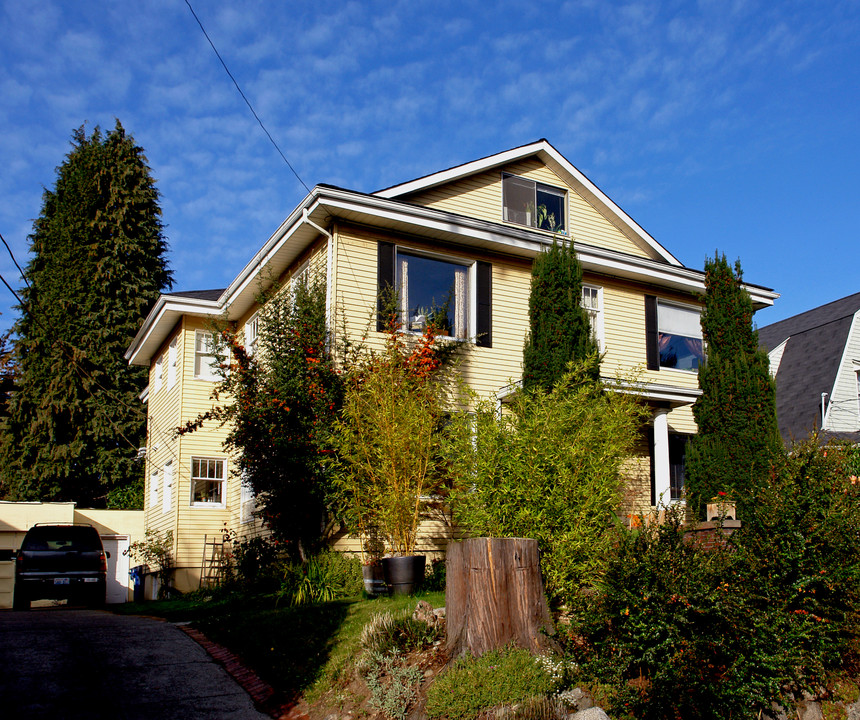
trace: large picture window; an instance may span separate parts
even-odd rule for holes
[[[672,368],[682,370],[697,371],[704,360],[704,352],[699,309],[657,301],[657,340],[659,355],[659,364],[661,368]]]
[[[436,323],[444,335],[459,339],[468,339],[470,316],[469,265],[443,259],[397,251],[396,281],[401,329],[421,333],[431,321]]]
[[[192,474],[191,478],[192,496],[192,505],[224,505],[224,483],[225,479],[224,468],[225,463],[223,459],[203,458],[192,458]]]
[[[566,233],[566,194],[564,190],[513,175],[502,175],[503,203],[503,220],[530,227],[562,233]]]

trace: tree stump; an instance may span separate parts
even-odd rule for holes
[[[537,540],[514,538],[474,538],[448,545],[446,564],[446,603],[447,649],[450,658],[454,659],[468,652],[476,657],[492,650],[512,643],[536,653],[554,645],[547,635],[554,631],[545,597],[540,572]]]

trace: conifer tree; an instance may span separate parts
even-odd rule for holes
[[[97,127],[88,138],[83,126],[73,133],[72,149],[58,169],[54,189],[44,191],[42,210],[30,237],[31,260],[26,267],[20,319],[15,326],[15,355],[20,373],[0,439],[0,471],[6,496],[12,499],[74,501],[83,506],[133,506],[142,500],[142,468],[135,461],[137,448],[145,443],[145,413],[138,396],[146,384],[146,369],[129,367],[123,355],[159,292],[171,285],[157,192],[142,150],[117,120],[115,128],[104,135]]]
[[[565,373],[569,362],[597,356],[598,348],[591,329],[588,316],[581,304],[582,282],[582,270],[571,241],[558,241],[554,238],[552,246],[536,257],[533,264],[529,306],[530,329],[525,343],[523,355],[523,385],[525,389],[540,388],[548,392]],[[599,371],[598,363],[594,361],[590,372],[596,380]]]
[[[709,499],[723,492],[738,503],[738,515],[743,517],[744,507],[754,501],[758,489],[766,480],[776,454],[781,448],[776,415],[775,384],[770,375],[768,356],[758,346],[758,335],[752,326],[753,306],[749,293],[743,288],[740,261],[732,269],[725,257],[716,255],[705,263],[706,300],[701,322],[706,349],[706,362],[699,370],[699,384],[703,394],[692,410],[699,429],[687,452],[686,485],[688,498],[696,512],[701,513],[704,505]]]

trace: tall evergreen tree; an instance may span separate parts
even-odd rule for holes
[[[581,305],[582,283],[582,270],[571,241],[558,241],[554,239],[552,246],[536,257],[533,264],[529,305],[530,328],[523,351],[523,385],[525,389],[539,388],[548,391],[565,374],[569,361],[597,356],[598,348],[590,326],[588,315]],[[590,369],[595,380],[600,370],[596,361]]]
[[[0,469],[7,498],[34,500],[75,501],[84,506],[134,505],[137,491],[142,501],[142,469],[135,462],[136,448],[145,442],[145,414],[137,397],[146,384],[146,369],[129,367],[123,355],[151,304],[171,282],[157,192],[142,150],[117,120],[115,128],[104,135],[97,127],[88,138],[83,126],[73,133],[72,150],[58,169],[55,187],[44,192],[42,210],[29,239],[31,258],[26,268],[20,319],[16,325],[15,353],[20,372],[0,441]]]
[[[706,343],[706,362],[699,370],[699,384],[703,394],[693,409],[699,432],[692,440],[687,454],[686,485],[688,498],[699,514],[708,500],[723,491],[738,503],[741,518],[745,507],[755,500],[758,488],[766,481],[776,454],[782,448],[776,417],[775,384],[770,374],[768,356],[758,346],[758,335],[752,326],[753,306],[749,293],[743,288],[740,261],[732,269],[725,257],[716,255],[705,263],[706,300],[702,320],[703,337]]]

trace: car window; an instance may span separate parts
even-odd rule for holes
[[[39,551],[70,551],[85,552],[102,551],[102,545],[96,530],[91,527],[80,527],[69,526],[65,527],[34,527],[27,534],[22,545],[22,550]]]

